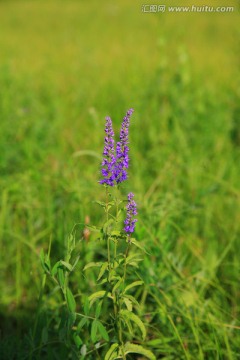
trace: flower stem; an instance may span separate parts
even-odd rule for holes
[[[116,260],[117,256],[117,251],[118,239],[116,239],[114,243],[114,260]],[[118,199],[117,198],[116,203],[116,226],[117,228],[118,220],[119,204]],[[119,194],[116,194],[116,198],[117,196]],[[117,190],[118,192],[118,187]]]
[[[125,285],[126,276],[127,260],[128,255],[130,248],[130,243],[128,243],[126,250],[125,256],[124,269],[123,281],[123,285]]]
[[[108,271],[109,269],[108,282],[110,278],[111,262],[110,245],[110,238],[108,232],[108,226],[109,214],[108,209],[109,195],[107,185],[106,188],[106,217],[107,225],[106,229],[107,239],[107,248],[108,264]]]
[[[118,343],[119,343],[123,359],[126,360],[126,356],[124,352],[124,345],[122,333],[122,327],[121,320],[119,314],[120,316],[121,306],[121,301],[119,301],[119,297],[115,295],[114,296],[114,308],[116,323],[118,338]]]

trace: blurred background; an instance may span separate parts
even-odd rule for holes
[[[39,255],[41,248],[47,249],[51,237],[53,258],[62,257],[67,237],[75,223],[84,222],[87,216],[93,225],[99,225],[102,215],[92,201],[103,197],[103,190],[99,184],[101,156],[103,148],[105,116],[111,116],[117,133],[127,108],[135,108],[130,131],[131,161],[129,181],[122,190],[125,195],[129,189],[135,193],[139,209],[139,220],[136,232],[137,239],[147,244],[152,257],[149,263],[145,260],[147,283],[159,283],[170,299],[167,305],[179,315],[180,308],[185,315],[191,307],[199,314],[199,336],[201,340],[203,358],[236,359],[239,336],[239,223],[240,206],[239,197],[240,110],[239,58],[240,50],[239,1],[209,0],[207,4],[201,1],[163,0],[153,4],[184,6],[234,6],[234,12],[208,13],[185,12],[142,13],[142,5],[152,5],[151,1],[72,1],[49,0],[21,1],[1,0],[0,5],[0,286],[1,290],[0,311],[0,347],[4,359],[18,358],[15,352],[21,348],[32,326],[42,277]],[[185,336],[192,325],[186,320],[181,320],[179,331]],[[171,339],[171,327],[162,313],[160,321]],[[202,325],[211,317],[208,324],[217,336],[212,338]],[[182,350],[170,343],[174,360]],[[189,345],[189,352],[196,360],[199,349]],[[215,357],[217,346],[221,357]]]

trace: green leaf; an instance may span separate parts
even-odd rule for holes
[[[95,232],[99,233],[100,231],[100,229],[99,229],[94,226],[86,225],[86,228],[90,230],[91,232]]]
[[[162,339],[158,338],[159,339],[155,339],[147,341],[146,344],[151,347],[157,347],[162,345],[163,341]],[[170,343],[171,339],[169,338],[165,340],[167,341],[165,342],[169,341]]]
[[[45,272],[48,273],[50,272],[51,266],[49,256],[47,254],[45,255],[43,250],[41,250],[40,255],[41,264]]]
[[[84,314],[88,316],[90,311],[90,306],[88,297],[85,297],[84,304]]]
[[[104,263],[100,262],[91,262],[86,265],[85,266],[83,270],[84,271],[92,267],[99,267]]]
[[[130,241],[130,243],[134,244],[134,245],[143,251],[147,254],[150,255],[145,249],[135,238],[131,238]]]
[[[72,266],[72,271],[73,271],[77,264],[80,258],[80,256],[77,256]]]
[[[45,258],[44,251],[45,250],[41,249],[40,254],[40,258],[43,269],[44,267],[44,262]]]
[[[94,302],[98,299],[100,298],[107,297],[111,299],[112,299],[114,298],[110,295],[112,294],[108,292],[107,294],[107,292],[102,290],[102,291],[95,292],[95,293],[90,296],[89,295],[90,307],[91,307]]]
[[[102,305],[102,301],[100,301],[97,306],[95,314],[96,319],[97,317],[98,319],[101,312]]]
[[[77,329],[78,334],[84,326],[88,321],[89,320],[85,317],[83,317],[78,324]]]
[[[97,280],[98,281],[101,279],[105,272],[108,266],[108,262],[106,262],[102,264],[99,274]]]
[[[138,268],[139,266],[137,262],[131,261],[133,262],[129,263],[129,267],[130,266]]]
[[[67,270],[72,271],[72,265],[62,260],[60,262]]]
[[[121,231],[114,230],[111,232],[111,236],[115,236],[120,237],[121,235]]]
[[[98,329],[101,335],[104,340],[109,341],[109,338],[108,333],[104,325],[99,321],[98,320],[98,325],[97,323]]]
[[[124,298],[127,298],[132,301],[132,303],[136,305],[138,307],[140,307],[140,305],[138,301],[131,295],[127,294],[126,295],[125,293]]]
[[[112,292],[114,293],[121,284],[123,281],[123,280],[124,279],[120,278],[113,288]]]
[[[110,202],[108,202],[107,207],[108,210],[110,210],[113,205],[114,207],[114,202],[112,201]]]
[[[146,336],[146,330],[144,325],[140,318],[135,314],[127,310],[121,310],[120,315],[124,317],[123,318],[129,319],[133,322],[138,326],[142,333],[142,337],[144,341],[145,338]]]
[[[133,262],[139,262],[143,260],[142,258],[139,258],[139,254],[130,254],[126,259],[126,264],[131,264]]]
[[[99,205],[104,208],[106,207],[106,203],[104,202],[99,201],[95,201],[93,202]]]
[[[122,321],[124,322],[128,329],[128,332],[131,336],[132,338],[134,335],[131,321],[127,318],[123,318],[125,319],[122,318]]]
[[[69,256],[70,258],[71,253],[73,250],[75,246],[75,236],[74,238],[73,234],[71,234],[68,236],[67,243],[67,253]]]
[[[98,322],[97,320],[96,320],[94,320],[91,327],[91,339],[93,342],[94,344],[97,340],[97,336]]]
[[[48,331],[47,327],[44,327],[42,331],[42,343],[45,344],[48,342]]]
[[[109,276],[109,281],[111,282],[117,280],[119,280],[119,276],[116,276],[117,274],[115,270],[113,269],[111,269]]]
[[[107,220],[103,226],[103,230],[104,234],[108,234],[110,229],[110,226],[114,221],[112,218],[108,220],[108,222]]]
[[[113,360],[115,359],[117,355],[117,351],[119,346],[117,343],[113,343],[115,344],[112,344],[110,348],[107,352],[104,358],[104,360]]]
[[[113,267],[113,269],[117,269],[119,266],[120,265],[118,261],[114,260]]]
[[[76,345],[78,349],[79,349],[82,344],[83,343],[81,339],[78,334],[74,332],[73,334],[73,338]]]
[[[67,287],[66,294],[66,298],[69,310],[72,312],[75,312],[76,308],[76,303],[73,295],[70,289],[68,288]]]
[[[149,350],[146,349],[139,345],[134,344],[127,342],[124,347],[125,355],[129,354],[130,353],[136,353],[144,356],[150,360],[156,360],[156,358],[154,354]]]
[[[108,278],[104,278],[97,284],[100,285],[101,285],[107,282],[108,280]]]
[[[132,283],[125,288],[124,292],[126,292],[133,287],[142,285],[143,283],[143,281],[139,280],[140,281],[136,281]]]
[[[94,203],[95,203],[101,206],[101,207],[105,209],[107,208],[109,210],[113,205],[114,207],[114,202],[112,201],[107,203],[99,201],[94,201]]]
[[[57,261],[53,267],[51,271],[52,276],[55,276],[57,272],[60,262],[61,261]]]
[[[131,313],[132,309],[132,304],[131,300],[127,299],[129,298],[124,297],[123,300],[129,312],[130,311]]]
[[[59,283],[62,289],[64,288],[65,284],[65,279],[64,272],[62,268],[58,268],[57,270],[58,278]]]
[[[69,329],[70,331],[75,322],[76,318],[76,313],[74,312],[69,312],[68,315],[67,321],[67,325]]]

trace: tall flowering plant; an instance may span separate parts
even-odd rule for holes
[[[122,122],[119,139],[116,143],[115,147],[114,133],[111,119],[107,116],[105,128],[105,140],[101,173],[102,177],[99,183],[105,186],[106,196],[105,203],[99,203],[104,208],[106,216],[106,221],[102,229],[107,245],[107,261],[102,263],[99,271],[98,280],[106,276],[102,283],[105,284],[105,290],[101,292],[97,292],[90,296],[91,303],[98,299],[102,299],[108,297],[112,300],[113,309],[112,316],[115,335],[110,344],[111,345],[105,354],[104,360],[127,359],[127,354],[136,353],[143,355],[147,358],[152,359],[156,358],[151,352],[140,345],[137,345],[129,340],[134,339],[138,330],[141,334],[144,340],[146,336],[146,330],[144,324],[134,311],[134,307],[138,306],[138,303],[132,292],[135,287],[143,285],[142,280],[136,280],[129,284],[127,281],[128,269],[138,265],[139,255],[130,251],[132,245],[140,246],[132,236],[135,230],[135,226],[137,221],[137,207],[132,191],[127,196],[126,206],[122,209],[121,204],[125,202],[120,199],[119,192],[116,196],[112,188],[120,189],[120,184],[128,179],[129,155],[129,133],[130,119],[133,113],[133,109],[129,109]],[[125,219],[121,230],[117,229],[120,221],[121,210],[125,211]],[[116,215],[110,210],[115,209],[115,214]]]
[[[128,179],[129,157],[129,127],[133,109],[129,109],[123,119],[119,138],[115,145],[114,133],[111,117],[106,117],[103,157],[101,168],[101,178],[98,182],[105,187],[105,201],[96,201],[104,210],[105,220],[101,228],[85,224],[85,230],[96,233],[103,247],[102,255],[104,254],[102,261],[92,262],[86,264],[83,270],[86,280],[91,270],[95,274],[97,290],[84,299],[82,297],[83,307],[83,313],[77,311],[78,305],[70,289],[68,279],[69,275],[77,265],[78,258],[74,260],[72,254],[75,247],[74,235],[69,239],[67,255],[65,259],[58,262],[51,268],[50,261],[48,255],[42,255],[42,263],[46,273],[52,276],[53,280],[58,283],[68,308],[69,316],[67,323],[67,334],[72,337],[78,352],[80,359],[102,359],[106,360],[125,359],[132,359],[131,354],[134,353],[142,355],[151,360],[156,359],[153,353],[140,344],[146,337],[146,329],[144,323],[136,313],[136,309],[140,307],[135,294],[136,287],[143,286],[143,281],[133,278],[134,271],[141,259],[137,249],[144,250],[133,236],[137,219],[137,206],[132,191],[127,195],[126,199],[121,197],[121,184]]]

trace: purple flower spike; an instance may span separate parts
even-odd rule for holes
[[[130,121],[130,118],[133,112],[133,109],[129,109],[126,114],[126,115],[123,119],[123,120],[120,133],[120,140],[116,145],[116,160],[114,176],[115,174],[115,180],[117,184],[122,182],[126,180],[127,178],[127,170],[129,166],[129,158],[128,153],[129,151],[128,142],[129,144],[128,137]]]
[[[127,233],[129,237],[130,235],[130,234],[134,232],[135,228],[135,224],[137,221],[138,220],[133,218],[137,215],[137,207],[136,203],[133,199],[134,195],[133,193],[129,193],[128,196],[128,203],[126,207],[127,211],[127,215],[126,218],[124,222],[125,226],[124,229]]]
[[[110,117],[106,117],[105,134],[106,132],[105,140],[105,144],[103,153],[104,157],[102,163],[102,174],[103,178],[104,179],[100,180],[100,184],[105,184],[110,186],[114,186],[114,181],[115,177],[114,175],[115,171],[114,170],[114,166],[116,161],[115,157],[114,140],[114,134],[112,126],[112,121]]]

